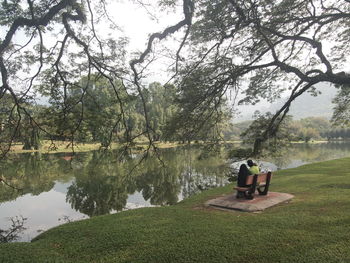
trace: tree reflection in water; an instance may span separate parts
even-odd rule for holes
[[[28,219],[21,216],[16,216],[9,219],[10,222],[11,220],[11,226],[7,229],[0,229],[0,243],[6,243],[15,241],[19,239],[20,238],[20,234],[27,228],[24,227],[25,221]]]
[[[182,163],[182,158],[180,154],[174,154],[174,149],[171,151],[165,149],[162,153],[162,163],[156,155],[151,155],[141,166],[138,170],[139,171],[136,177],[137,190],[142,193],[144,200],[150,200],[151,205],[169,205],[177,203],[181,189],[180,179]]]
[[[182,147],[184,148],[162,150],[161,161],[158,156],[154,154],[149,156],[146,160],[140,163],[137,155],[133,160],[130,156],[122,161],[118,161],[118,155],[114,152],[106,152],[104,153],[94,152],[88,164],[76,172],[75,177],[75,181],[68,189],[66,201],[71,204],[72,208],[90,216],[105,214],[113,211],[120,211],[124,209],[127,203],[128,196],[135,193],[136,191],[141,193],[144,199],[149,201],[153,205],[171,205],[177,203],[180,198],[187,197],[201,190],[219,185],[223,185],[226,180],[225,175],[220,168],[225,167],[225,161],[223,156],[213,156],[204,160],[200,158],[201,149]],[[207,168],[201,168],[204,164],[208,166]]]
[[[143,162],[139,163],[141,157],[136,154],[121,156],[119,152],[102,152],[94,151],[86,153],[80,153],[72,157],[67,154],[23,154],[11,155],[8,160],[0,162],[0,176],[4,177],[12,186],[23,190],[19,191],[0,184],[0,203],[13,200],[20,196],[27,194],[37,195],[52,190],[57,182],[67,185],[61,192],[66,194],[66,200],[72,208],[89,216],[95,216],[125,209],[129,197],[134,194],[140,193],[144,199],[152,205],[170,205],[199,192],[206,189],[223,185],[227,183],[227,175],[230,171],[230,166],[227,162],[226,151],[225,147],[217,147],[213,149],[206,149],[191,146],[160,150],[161,163],[157,155],[151,155]],[[283,158],[270,160],[280,166],[285,166],[294,158],[305,162],[320,161],[349,155],[350,144],[321,144],[319,145],[295,145],[283,154]]]
[[[64,174],[61,170],[57,169],[60,161],[57,157],[53,159],[48,157],[44,159],[40,153],[24,153],[22,154],[13,154],[9,156],[9,158],[0,162],[0,175],[13,186],[13,188],[7,187],[1,187],[0,196],[0,202],[10,201],[15,199],[18,197],[29,193],[33,195],[38,195],[44,192],[51,190],[55,184],[54,180],[60,177],[64,179]]]
[[[69,188],[66,197],[67,202],[69,202],[74,209],[89,216],[95,216],[109,213],[113,210],[118,211],[122,210],[125,206],[128,195],[128,177],[125,171],[125,163],[113,161],[113,154],[109,152],[93,152],[92,157],[89,162],[75,173],[75,180]]]
[[[303,143],[299,144],[294,144],[287,148],[282,150],[280,157],[270,158],[263,159],[274,164],[279,168],[293,167],[290,165],[292,160],[296,160],[301,161],[299,165],[305,163],[319,162],[328,160],[333,159],[345,157],[350,155],[350,142],[333,142],[331,143],[307,144]]]

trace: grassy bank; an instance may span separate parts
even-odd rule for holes
[[[48,153],[75,152],[86,152],[94,150],[98,150],[102,148],[100,143],[75,143],[73,148],[70,142],[64,141],[56,141],[52,142],[48,140],[43,140],[40,150],[23,150],[23,144],[19,143],[13,144],[9,153],[28,153],[35,152]],[[154,144],[159,148],[172,148],[177,147],[182,145],[178,143],[170,143],[158,142]],[[139,141],[134,145],[135,149],[141,150],[148,148],[148,142],[144,141]],[[116,149],[124,145],[121,144],[112,143],[111,145],[111,149]]]
[[[206,208],[202,205],[205,201],[213,197],[231,192],[231,186],[210,190],[186,200],[174,206],[168,207],[136,209],[112,215],[100,216],[87,220],[65,224],[43,233],[31,243],[0,244],[0,262],[284,262],[350,262],[350,158],[342,159],[307,165],[298,168],[281,171],[274,176],[271,187],[271,191],[289,192],[296,196],[289,204],[282,204],[259,213],[228,212]]]

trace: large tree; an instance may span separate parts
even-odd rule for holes
[[[1,150],[4,156],[10,148],[12,142],[18,132],[21,122],[25,120],[48,136],[52,135],[31,113],[28,109],[28,101],[33,98],[36,86],[46,87],[47,93],[51,95],[50,100],[55,101],[63,117],[68,116],[80,106],[81,113],[77,115],[75,130],[79,129],[81,121],[84,117],[83,106],[83,99],[91,86],[90,79],[93,73],[105,77],[114,89],[115,96],[120,108],[121,116],[117,122],[127,127],[125,118],[123,114],[123,103],[119,96],[124,87],[115,86],[116,78],[122,82],[125,69],[125,39],[120,37],[115,29],[115,37],[101,37],[96,30],[100,23],[106,23],[109,17],[106,12],[105,1],[75,0],[63,0],[59,1],[45,0],[36,1],[32,0],[2,0],[0,4],[0,23],[3,31],[0,44],[0,68],[1,76],[0,99],[10,97],[11,109],[8,113],[7,119],[12,120],[12,124],[7,132],[9,145]],[[81,95],[74,100],[68,95],[78,88]],[[82,76],[87,76],[87,81],[79,82]],[[74,131],[70,138],[74,140]]]
[[[88,92],[90,85],[79,85],[78,80],[85,74],[88,81],[92,73],[101,75],[109,81],[114,90],[120,113],[117,124],[125,128],[125,141],[132,141],[125,105],[121,95],[126,91],[140,97],[146,125],[141,133],[146,135],[150,142],[150,148],[157,132],[150,118],[145,90],[142,81],[144,68],[151,62],[154,44],[178,32],[183,32],[183,36],[174,52],[173,80],[179,88],[179,94],[189,112],[191,123],[197,125],[205,120],[204,116],[212,116],[221,119],[220,108],[228,91],[242,92],[244,97],[239,103],[255,103],[262,99],[272,100],[289,91],[289,100],[269,119],[265,129],[256,140],[255,153],[259,153],[259,149],[264,146],[264,141],[276,135],[279,125],[286,115],[293,100],[305,92],[314,90],[314,85],[320,82],[328,82],[340,85],[349,85],[350,77],[346,72],[346,64],[350,46],[349,42],[350,0],[344,0],[281,0],[277,1],[267,0],[161,0],[157,2],[161,8],[165,7],[174,8],[178,3],[182,5],[183,19],[159,32],[150,35],[145,50],[127,65],[125,61],[124,38],[119,38],[116,30],[116,37],[107,39],[98,34],[97,26],[100,21],[109,22],[105,0],[94,1],[86,0],[63,0],[59,1],[47,0],[1,0],[0,24],[7,30],[0,43],[1,99],[6,94],[11,96],[13,108],[10,112],[14,117],[9,119],[21,122],[24,113],[31,123],[47,133],[31,115],[25,106],[34,85],[45,84],[59,100],[62,105],[61,109],[64,115],[69,114],[70,110],[79,106],[83,109],[83,99],[67,101],[68,89],[80,89],[83,98]],[[131,69],[130,82],[126,82],[128,67]],[[11,132],[15,135],[17,126],[15,122],[11,127]],[[14,38],[15,34],[23,35],[22,42]],[[119,87],[115,87],[116,79],[123,84]],[[83,110],[78,118],[84,118]],[[55,37],[53,43],[51,35]]]
[[[336,96],[333,101],[335,105],[333,114],[332,119],[333,123],[337,125],[348,127],[350,126],[350,85],[340,85],[342,86],[338,86],[339,90]]]
[[[195,103],[200,106],[203,102],[210,107],[206,101],[223,97],[229,89],[236,91],[242,90],[243,96],[239,103],[256,103],[262,99],[272,101],[289,91],[289,98],[281,108],[269,119],[265,129],[256,139],[255,148],[255,153],[258,154],[265,141],[276,135],[279,125],[286,115],[293,100],[305,92],[315,92],[314,85],[320,82],[329,82],[335,84],[342,85],[350,83],[350,75],[346,71],[349,49],[350,1],[294,0],[283,0],[279,1],[265,0],[250,0],[202,1],[195,1],[196,10],[194,21],[190,31],[190,38],[187,59],[178,65],[178,80],[181,87],[186,88],[188,81],[196,77],[196,85],[205,87],[204,96],[197,96]],[[217,107],[216,103],[211,107]]]
[[[51,98],[60,114],[64,129],[69,128],[69,137],[73,142],[84,118],[84,98],[89,92],[95,79],[96,74],[106,79],[113,88],[118,111],[118,115],[115,119],[114,127],[122,126],[124,130],[122,141],[130,142],[137,136],[132,136],[130,123],[126,106],[125,93],[131,96],[137,96],[141,99],[144,126],[138,135],[146,135],[150,142],[148,149],[154,146],[153,140],[157,131],[152,125],[145,95],[145,90],[141,81],[144,67],[143,62],[147,62],[155,40],[160,40],[191,23],[193,8],[191,0],[183,0],[184,19],[160,33],[154,34],[150,37],[144,52],[135,55],[129,64],[125,63],[126,59],[125,46],[127,42],[121,35],[117,25],[112,21],[107,11],[109,1],[101,0],[96,1],[84,0],[1,0],[0,5],[0,23],[2,31],[0,46],[0,68],[1,76],[0,99],[10,95],[11,107],[6,118],[11,121],[11,125],[4,125],[2,129],[6,128],[8,147],[1,147],[3,157],[7,153],[24,118],[43,133],[52,138],[56,138],[54,134],[34,118],[26,106],[29,99],[33,96],[35,86],[41,86],[41,93],[44,87]],[[100,34],[97,29],[101,27],[114,29],[113,34],[110,38],[105,32]],[[79,88],[81,96],[73,98],[68,95]],[[68,123],[64,121],[72,115],[77,117],[75,121]],[[87,82],[79,82],[82,76],[86,76]],[[70,128],[72,122],[76,126]],[[80,108],[80,114],[76,111]]]

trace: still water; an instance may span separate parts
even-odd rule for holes
[[[8,183],[19,190],[0,184],[0,229],[8,229],[11,224],[10,218],[21,216],[25,218],[25,229],[16,241],[29,241],[43,231],[66,222],[83,219],[88,217],[116,212],[134,208],[175,204],[181,200],[207,189],[222,186],[228,183],[227,177],[232,171],[232,162],[227,159],[226,150],[222,148],[210,151],[195,147],[179,147],[160,151],[160,156],[150,156],[146,161],[140,162],[140,156],[136,155],[124,156],[122,161],[118,152],[101,152],[95,151],[77,154],[73,158],[70,153],[52,154],[19,154],[13,155],[5,162],[0,163],[1,168],[0,175],[4,177]],[[294,167],[307,163],[320,161],[350,156],[350,143],[327,143],[310,145],[296,144],[291,147],[283,154],[283,158],[259,160],[261,165],[268,169],[273,170]]]

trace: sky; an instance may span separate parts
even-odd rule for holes
[[[111,8],[109,14],[113,19],[121,28],[126,36],[130,38],[130,50],[141,50],[145,48],[148,37],[149,34],[162,31],[166,26],[174,24],[183,19],[182,14],[177,12],[157,12],[152,6],[144,7],[138,4],[131,1],[114,1],[110,6]],[[152,17],[151,14],[157,14],[157,20]]]
[[[153,0],[147,1],[154,4],[142,6],[134,1],[118,1],[114,1],[110,6],[109,14],[120,28],[122,29],[124,35],[129,38],[129,43],[127,50],[132,53],[135,52],[143,52],[146,48],[148,40],[150,34],[157,32],[162,32],[166,27],[174,25],[183,19],[183,15],[180,8],[173,9],[160,12],[158,8],[154,5],[156,1]],[[149,68],[151,72],[146,81],[152,81],[166,82],[170,75],[166,70],[169,64],[169,59],[160,56],[155,62],[151,64]],[[167,48],[171,48],[175,50],[177,46],[177,42],[172,39],[168,39],[167,41],[162,41]]]

